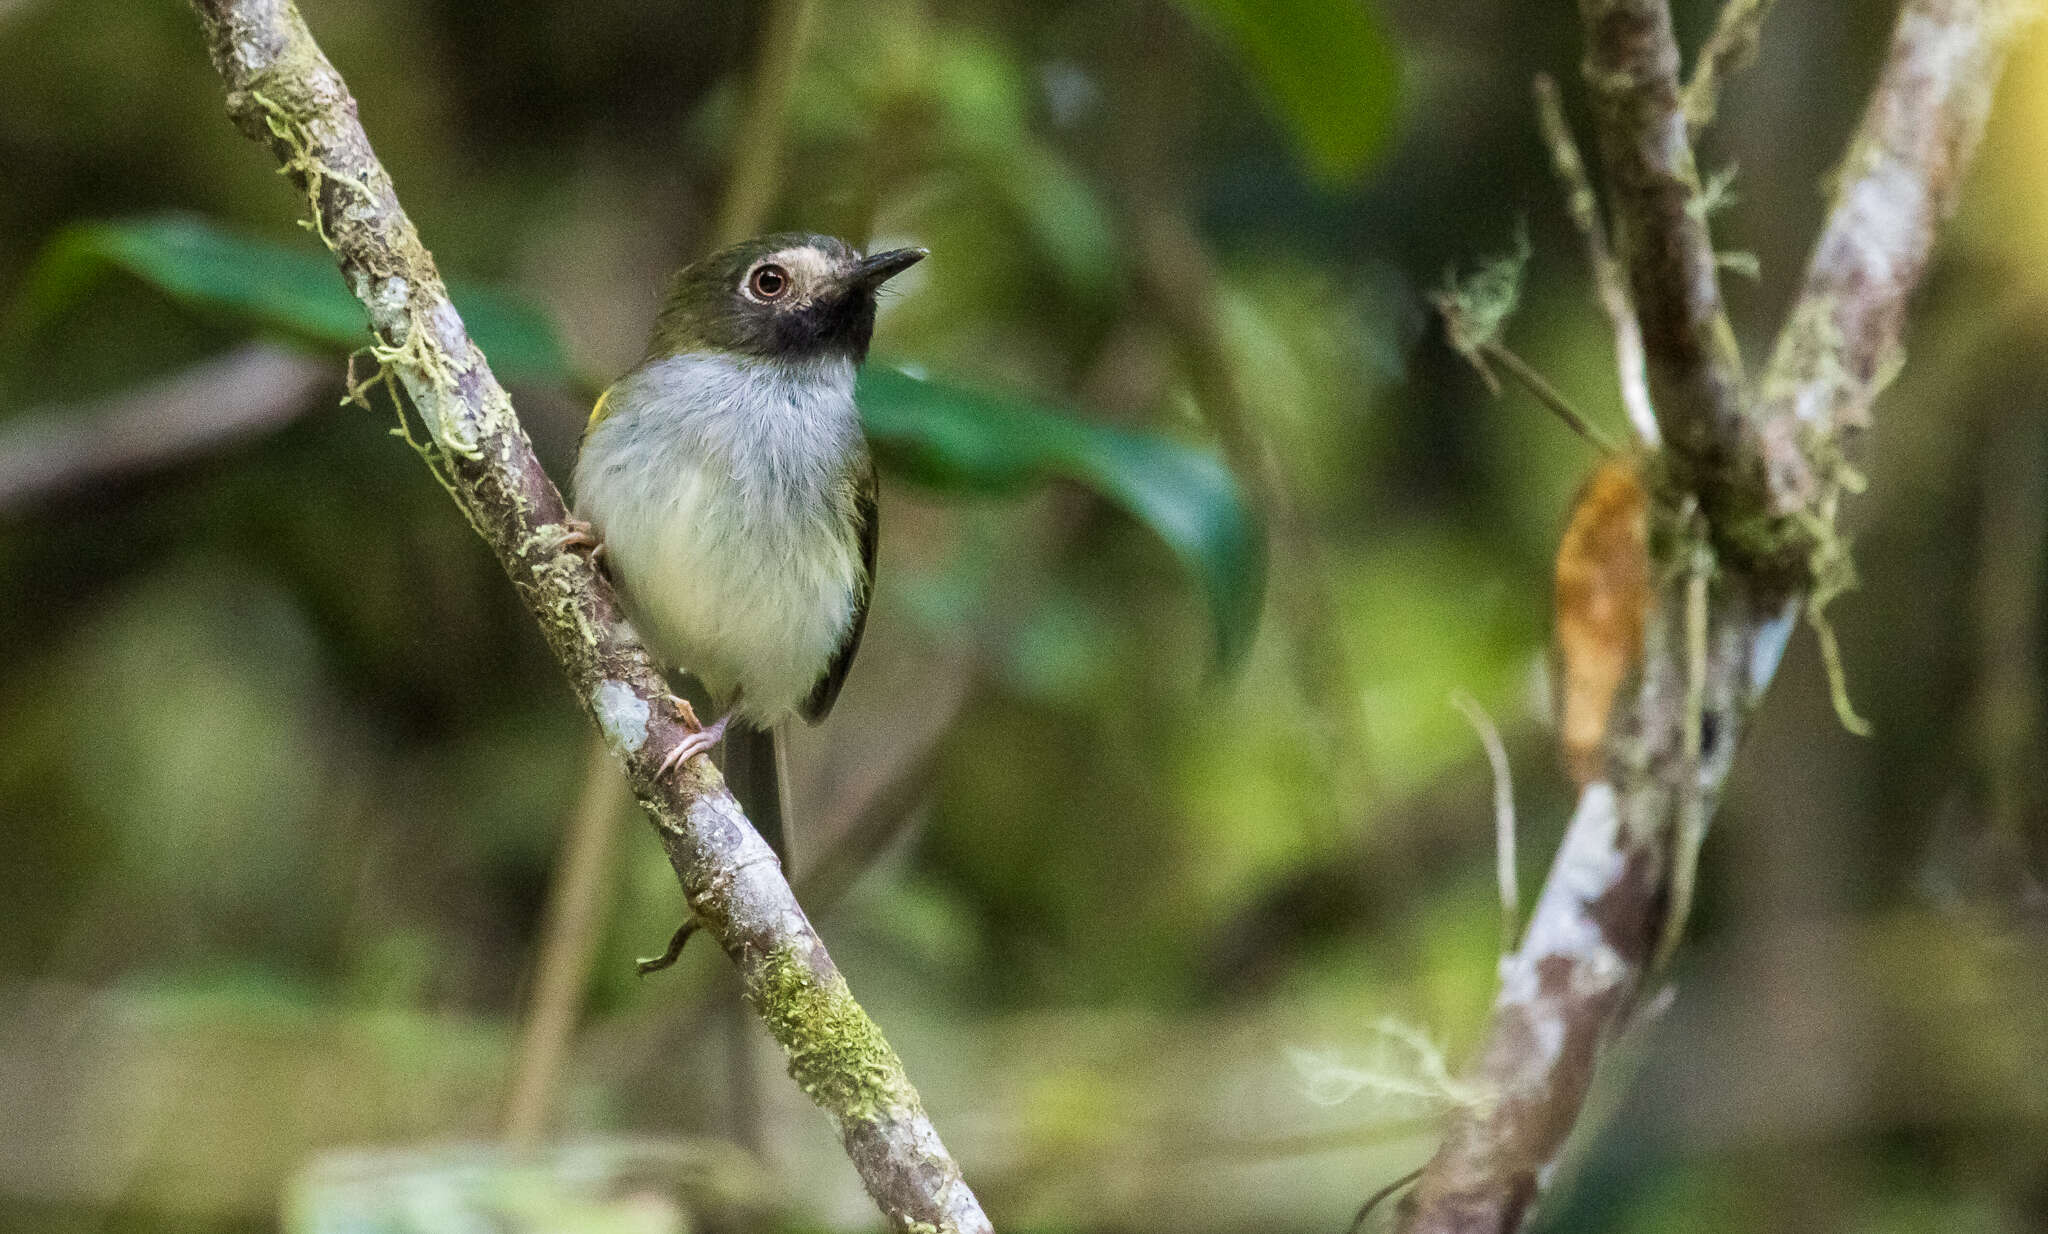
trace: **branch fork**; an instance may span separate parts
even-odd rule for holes
[[[1518,949],[1504,958],[1487,1041],[1472,1069],[1472,1082],[1498,1100],[1459,1111],[1398,1213],[1403,1234],[1509,1234],[1523,1227],[1553,1175],[1605,1054],[1683,926],[1698,849],[1751,711],[1770,682],[1802,611],[1830,643],[1817,609],[1853,578],[1833,524],[1840,497],[1861,484],[1844,453],[1899,364],[1903,317],[1980,138],[2021,7],[2010,0],[1904,0],[1885,65],[1832,188],[1834,202],[1768,366],[1752,388],[1727,319],[1690,139],[1710,119],[1723,78],[1752,51],[1769,0],[1730,0],[1689,84],[1682,87],[1667,0],[1579,0],[1589,84],[1612,219],[1613,246],[1551,82],[1538,79],[1539,118],[1615,332],[1623,399],[1646,453],[1657,517],[1655,584],[1635,685],[1608,717],[1604,773],[1586,784]]]

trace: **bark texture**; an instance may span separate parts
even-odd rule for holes
[[[469,337],[426,250],[358,121],[355,99],[317,46],[292,0],[193,0],[234,121],[247,135],[267,145],[308,199],[313,231],[333,251],[343,278],[366,309],[376,341],[369,354],[402,384],[432,437],[422,450],[530,608],[575,692],[621,760],[679,879],[692,915],[739,967],[747,998],[785,1051],[793,1078],[834,1121],[865,1186],[895,1227],[905,1231],[989,1231],[990,1224],[937,1136],[899,1059],[856,1001],[792,893],[775,858],[702,756],[666,780],[655,775],[662,757],[686,732],[668,704],[667,686],[623,620],[613,590],[582,553],[563,547],[568,510],[537,461],[506,393]]]

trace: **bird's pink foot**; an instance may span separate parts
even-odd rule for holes
[[[666,777],[684,762],[698,754],[707,752],[718,744],[724,735],[730,716],[722,717],[711,725],[686,734],[664,758],[657,772],[658,777]]]
[[[605,545],[587,520],[568,518],[561,523],[565,530],[556,543],[561,548],[584,547],[590,550],[589,555],[593,564],[599,563],[605,552]]]

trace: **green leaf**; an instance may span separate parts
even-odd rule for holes
[[[1262,606],[1266,564],[1263,532],[1233,474],[1216,453],[1160,434],[1112,428],[1046,409],[1025,400],[923,379],[884,364],[870,364],[859,378],[859,399],[869,436],[879,456],[892,470],[937,487],[986,493],[1014,492],[1053,478],[1077,483],[1114,501],[1159,535],[1201,584],[1213,630],[1216,665],[1223,669],[1239,661],[1255,634]]]
[[[198,217],[164,214],[130,220],[73,224],[49,243],[30,272],[9,316],[7,337],[16,343],[75,303],[110,271],[123,271],[192,306],[241,318],[304,340],[351,350],[370,341],[366,313],[344,284],[329,256],[310,245],[291,248],[225,231]],[[502,379],[512,383],[565,381],[570,368],[551,323],[543,312],[510,294],[451,283],[450,292],[470,332]]]
[[[1354,176],[1382,144],[1392,128],[1398,104],[1399,62],[1368,0],[1180,0],[1239,53],[1288,128],[1313,172],[1336,183]]]
[[[1016,399],[919,379],[879,364],[862,373],[859,397],[868,429],[884,465],[937,488],[994,495],[1009,494],[1052,479],[1077,483],[1113,501],[1161,536],[1199,583],[1213,625],[1217,666],[1232,666],[1251,643],[1262,607],[1265,562],[1262,532],[1231,472],[1215,453],[1160,434],[1111,428]],[[226,232],[197,217],[169,216],[72,226],[57,237],[40,256],[10,312],[8,337],[18,345],[41,323],[74,304],[109,270],[125,271],[182,302],[339,350],[353,349],[368,339],[367,318],[325,255],[309,244],[296,249]],[[509,295],[457,287],[452,292],[472,336],[507,381],[579,385],[546,313]]]

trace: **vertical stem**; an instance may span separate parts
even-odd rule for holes
[[[540,1137],[555,1090],[555,1077],[565,1059],[597,956],[596,948],[615,821],[629,801],[602,740],[593,738],[579,803],[571,821],[543,925],[534,996],[521,1034],[504,1132],[513,1143],[530,1144]],[[787,112],[816,8],[816,0],[775,0],[767,18],[757,64],[747,92],[745,108],[732,148],[729,177],[714,234],[713,248],[738,242],[758,232],[780,188]],[[734,1052],[731,1069],[751,1075],[752,1051],[743,1002],[731,998],[735,1020],[727,1037]],[[735,1110],[735,1122],[754,1131],[742,1141],[758,1149],[759,1119],[752,1110]],[[752,1087],[734,1089],[735,1102],[758,1103],[758,1094]]]
[[[758,64],[748,89],[744,113],[733,144],[726,191],[714,233],[714,248],[723,248],[759,233],[781,186],[787,131],[786,117],[817,7],[816,0],[774,0],[770,7]]]
[[[556,879],[552,882],[539,935],[540,945],[529,1008],[516,1051],[514,1075],[502,1126],[507,1141],[528,1148],[541,1139],[577,1023],[610,900],[612,855],[620,818],[632,801],[614,760],[602,741],[591,741],[581,792],[565,833]]]

